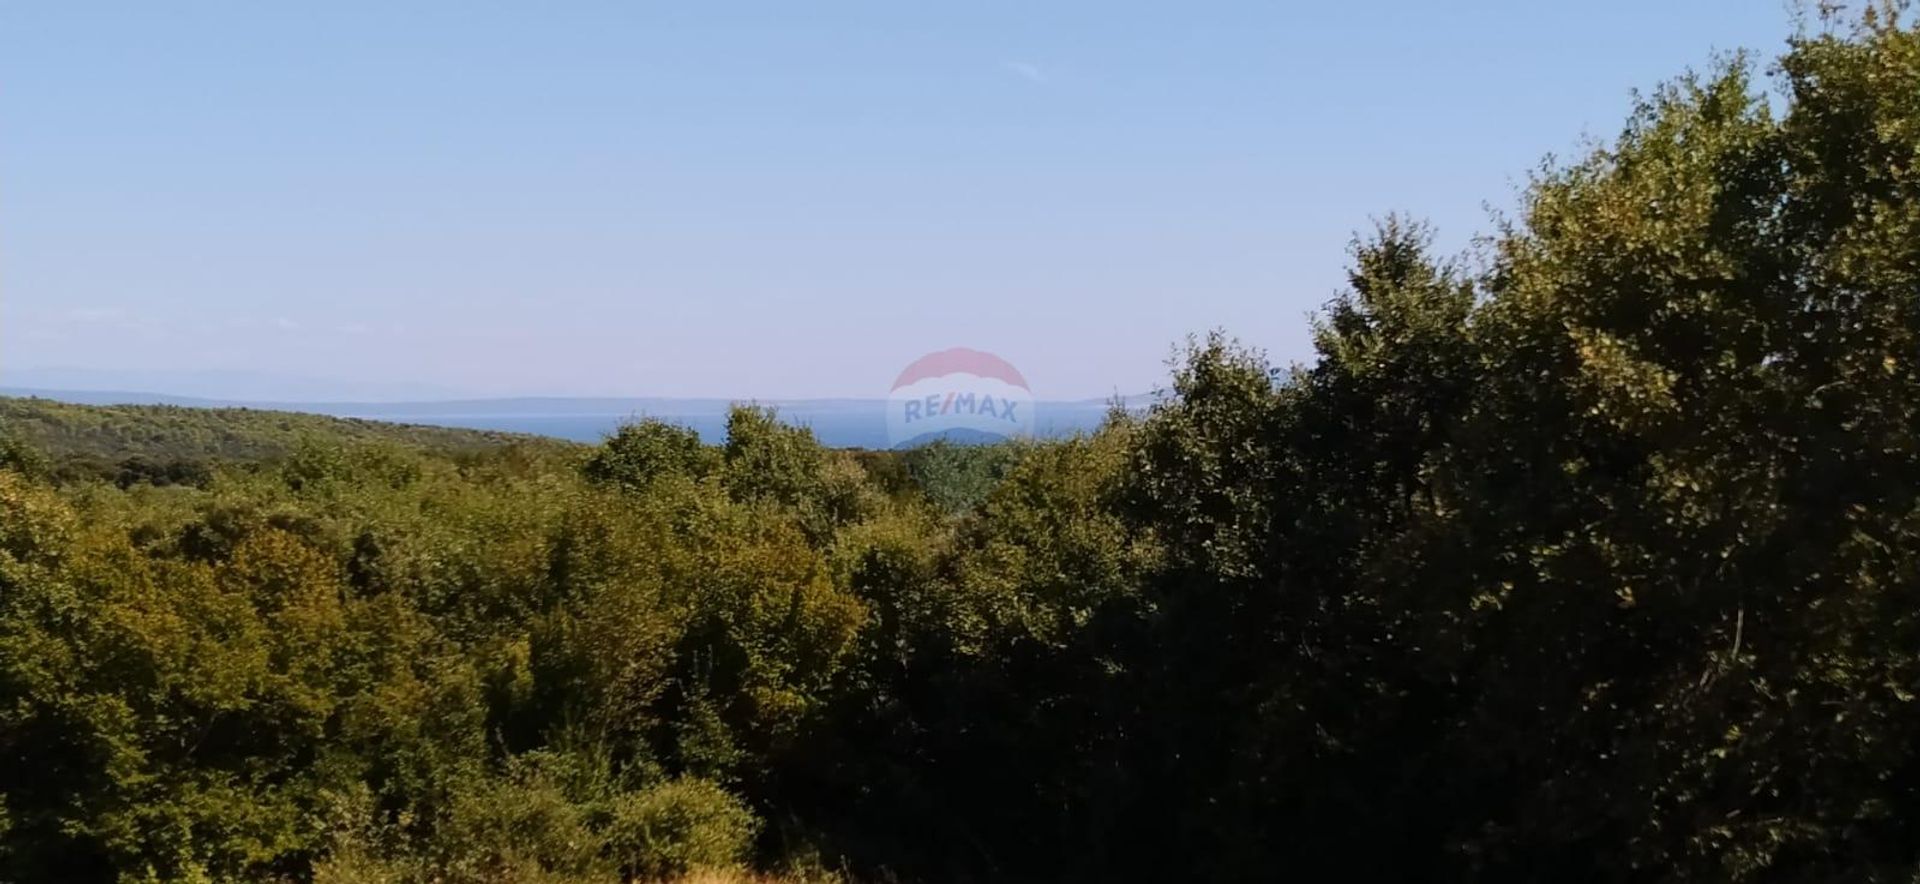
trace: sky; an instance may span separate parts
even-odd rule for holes
[[[1430,221],[1444,251],[1464,249],[1545,158],[1619,131],[1633,93],[1741,47],[1774,57],[1793,28],[1784,2],[1243,2],[572,2],[93,3],[86,0],[0,0],[0,386],[53,379],[70,385],[263,398],[563,395],[779,398],[884,396],[900,368],[926,352],[967,345],[1015,363],[1042,400],[1144,392],[1164,381],[1172,349],[1187,336],[1219,327],[1283,363],[1311,358],[1307,316],[1341,289],[1350,238],[1391,211]]]

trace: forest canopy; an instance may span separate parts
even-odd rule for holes
[[[723,446],[665,424],[638,422],[594,447],[290,422],[221,437],[195,412],[57,408],[65,426],[111,425],[125,447],[27,422],[38,407],[5,402],[0,453],[0,880],[621,881],[727,869],[856,881],[1409,879],[1546,880],[1912,880],[1920,871],[1920,30],[1891,4],[1848,23],[1814,23],[1769,67],[1736,57],[1647,94],[1615,139],[1535,174],[1516,213],[1468,257],[1437,256],[1422,224],[1391,216],[1353,244],[1350,283],[1316,320],[1312,361],[1282,366],[1218,333],[1190,342],[1161,401],[1077,439],[886,453],[834,451],[764,408],[736,407]],[[162,468],[120,470],[141,439],[166,442]],[[81,452],[113,469],[61,469]]]

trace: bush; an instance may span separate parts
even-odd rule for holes
[[[0,470],[11,470],[32,477],[42,476],[49,471],[50,465],[47,457],[39,450],[7,428],[0,428]]]
[[[746,859],[759,822],[745,805],[721,787],[705,780],[683,777],[623,796],[615,801],[606,840],[608,852],[626,874],[655,878],[683,875],[696,870],[723,869],[738,866]]]
[[[943,511],[954,513],[964,512],[978,505],[1018,462],[1022,450],[1014,443],[1008,442],[986,445],[961,445],[943,439],[907,450],[904,456],[908,471],[929,500]]]
[[[663,475],[680,475],[697,479],[706,477],[719,463],[718,451],[703,444],[694,430],[655,419],[647,419],[640,422],[623,425],[597,449],[582,466],[583,474],[590,482],[632,490],[643,488]]]

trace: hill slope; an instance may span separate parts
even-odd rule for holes
[[[78,405],[37,398],[0,397],[0,431],[13,435],[58,461],[123,459],[248,461],[277,457],[293,449],[305,437],[350,444],[386,444],[451,453],[483,451],[517,443],[561,448],[569,444],[542,437],[500,432],[391,423],[290,412],[237,408],[200,409],[169,405]]]

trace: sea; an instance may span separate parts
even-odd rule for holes
[[[332,411],[339,416],[395,422],[525,433],[590,443],[599,442],[625,424],[650,417],[694,429],[707,443],[724,443],[726,415],[707,408],[686,412],[658,409],[643,412],[546,414],[489,412],[449,413],[434,411],[418,413],[381,408]],[[846,404],[809,408],[803,402],[780,406],[777,411],[780,420],[810,429],[823,445],[839,448],[885,449],[891,446],[882,403],[874,403],[872,407],[850,407]],[[1063,438],[1095,431],[1107,417],[1108,405],[1094,402],[1035,403],[1032,433],[1036,438]]]

